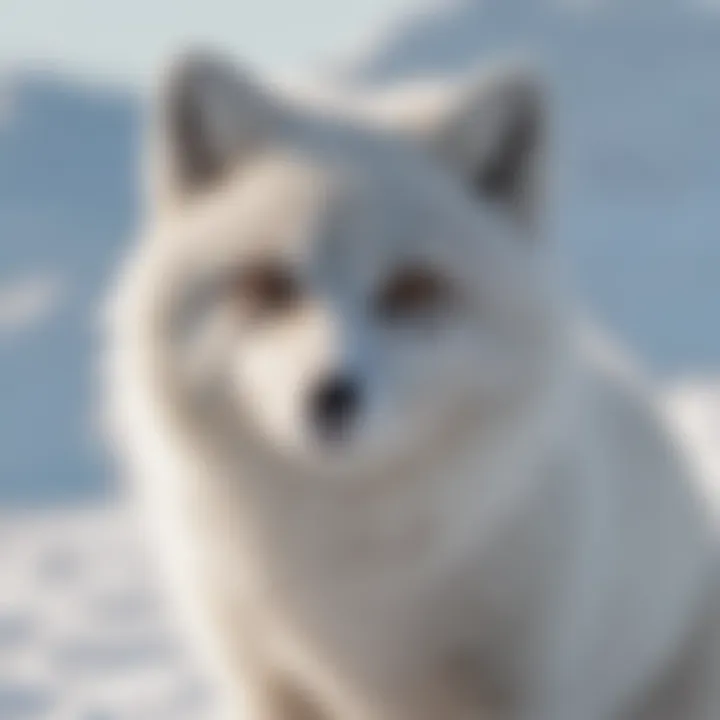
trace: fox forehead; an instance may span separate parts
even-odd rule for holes
[[[482,232],[482,213],[449,178],[399,143],[397,147],[383,138],[354,141],[348,132],[348,141],[321,146],[284,144],[267,150],[177,216],[166,234],[173,236],[169,243],[183,246],[194,263],[241,263],[260,258],[281,258],[294,263],[321,262],[334,266],[341,264],[354,271],[400,262],[409,257],[423,257],[429,262],[448,263],[458,241],[469,247],[476,245],[475,237]]]

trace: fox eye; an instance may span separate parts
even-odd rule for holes
[[[234,278],[232,290],[233,298],[239,305],[245,313],[254,318],[280,315],[289,312],[300,302],[300,288],[296,279],[288,268],[269,263],[249,267],[241,272]]]
[[[440,310],[450,299],[451,292],[447,281],[431,269],[423,266],[412,266],[403,269],[394,274],[381,289],[376,301],[376,311],[381,318],[392,321],[410,320],[430,316]]]

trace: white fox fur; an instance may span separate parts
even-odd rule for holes
[[[643,380],[582,320],[564,291],[545,229],[547,105],[541,84],[526,70],[498,64],[459,83],[437,82],[387,92],[381,97],[294,96],[241,77],[224,61],[193,55],[174,65],[163,85],[149,155],[152,181],[145,225],[112,295],[108,352],[108,402],[115,443],[147,511],[169,577],[198,624],[225,683],[228,716],[236,720],[716,720],[720,714],[714,527],[680,445],[667,429]],[[328,377],[350,377],[357,397],[342,438],[321,438],[308,407]]]

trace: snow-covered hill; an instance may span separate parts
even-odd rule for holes
[[[367,50],[343,66],[346,80],[374,84],[429,71],[457,71],[499,51],[527,47],[542,58],[557,99],[559,175],[555,220],[560,237],[574,263],[578,285],[593,307],[656,369],[670,376],[720,367],[720,333],[714,331],[720,303],[720,100],[715,75],[720,63],[720,12],[692,10],[692,3],[667,0],[592,3],[555,0],[452,0],[428,5],[392,24]],[[3,95],[0,137],[0,504],[46,503],[105,493],[108,478],[92,431],[93,320],[102,287],[135,221],[134,170],[138,129],[138,100],[130,94],[84,86],[65,79],[33,75],[16,77]]]
[[[26,76],[15,78],[8,92],[10,108],[0,130],[0,504],[43,503],[104,492],[109,485],[99,449],[94,439],[90,412],[93,347],[96,339],[94,320],[103,286],[135,219],[134,174],[137,109],[133,97],[78,86],[56,78]]]

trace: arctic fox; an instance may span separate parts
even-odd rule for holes
[[[548,116],[544,86],[527,67],[499,62],[456,82],[434,80],[352,99],[328,92],[302,96],[259,82],[211,54],[192,53],[173,64],[163,81],[148,150],[150,178],[145,226],[112,294],[108,348],[108,406],[116,444],[147,510],[168,574],[195,621],[225,685],[228,718],[254,720],[718,720],[720,623],[715,570],[716,533],[692,470],[640,377],[581,318],[563,288],[546,227]]]

